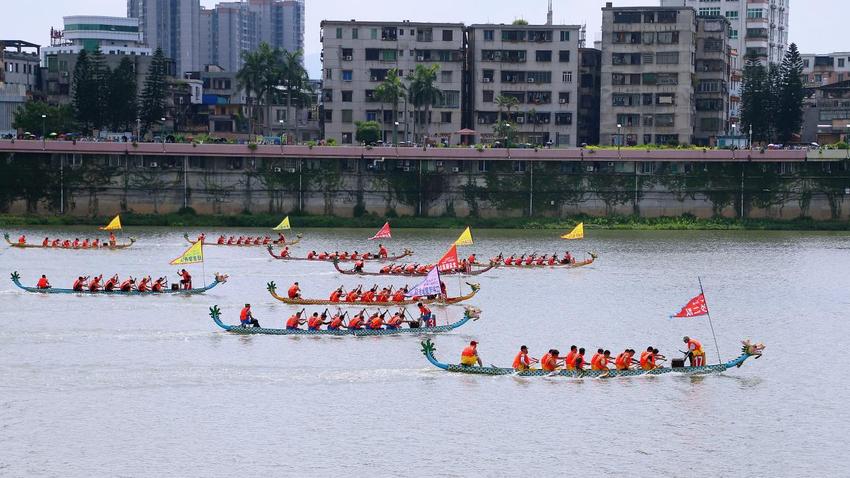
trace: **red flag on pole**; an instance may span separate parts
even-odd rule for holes
[[[675,318],[687,318],[703,316],[709,313],[704,294],[702,293],[692,299],[682,308],[680,312],[672,317]]]
[[[390,225],[387,221],[384,226],[371,238],[368,240],[384,239],[393,237],[391,236]]]
[[[457,245],[453,245],[444,256],[438,261],[437,265],[437,269],[441,272],[449,271],[457,269],[459,265],[459,262],[457,254]]]

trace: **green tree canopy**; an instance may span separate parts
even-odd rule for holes
[[[792,141],[795,135],[799,134],[802,128],[802,112],[804,96],[802,79],[803,69],[803,62],[796,44],[792,43],[786,53],[781,66],[781,78],[778,97],[778,111],[776,117],[777,125],[776,129],[779,140],[784,143]]]
[[[364,143],[371,146],[379,141],[381,134],[381,127],[379,123],[375,121],[358,121],[356,124],[356,131],[355,138],[358,143]]]
[[[111,72],[108,82],[108,92],[104,114],[106,122],[111,130],[115,132],[132,130],[133,125],[137,117],[137,82],[133,62],[129,57],[124,57],[117,68]]]
[[[440,65],[436,64],[427,67],[423,65],[418,64],[412,74],[408,77],[409,85],[408,89],[411,102],[417,110],[423,107],[424,111],[424,117],[421,121],[425,123],[425,134],[426,138],[430,136],[430,123],[429,119],[430,111],[433,105],[443,101],[444,95],[442,91],[435,86]]]
[[[139,112],[139,117],[141,121],[143,130],[148,131],[152,125],[160,123],[166,112],[166,104],[168,63],[161,48],[157,48],[149,68],[148,73],[140,99]]]
[[[13,123],[13,127],[37,135],[41,135],[43,126],[47,135],[54,133],[60,134],[75,131],[74,116],[74,112],[71,105],[59,106],[52,106],[44,102],[38,101],[29,101],[15,111]],[[47,118],[42,118],[43,114]]]

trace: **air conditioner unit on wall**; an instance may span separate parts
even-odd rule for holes
[[[158,163],[156,162],[151,162],[149,165],[150,168],[156,168],[158,167]]]
[[[406,166],[402,168],[404,172],[409,172],[411,171],[411,167],[407,166]]]
[[[482,82],[483,81],[485,83],[490,83],[491,81],[491,79],[489,78],[483,78]]]
[[[443,167],[444,164],[443,161],[436,161],[436,167]]]
[[[347,61],[352,61],[353,58],[350,54],[349,56],[345,56],[344,59]]]
[[[567,104],[567,100],[565,99],[560,99],[559,102],[561,104]]]
[[[453,167],[452,170],[453,173],[458,173],[460,172],[460,168],[458,167]]]
[[[530,78],[527,78],[527,82],[530,83],[534,83],[535,81],[536,80],[532,77],[528,77]]]
[[[288,167],[287,172],[291,173],[295,173],[296,172],[296,168],[292,167],[294,168],[289,168]]]

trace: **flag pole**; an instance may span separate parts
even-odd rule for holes
[[[701,279],[698,275],[698,280],[702,296],[705,303],[706,309],[706,313],[709,323],[718,356],[718,363],[722,363],[721,355],[720,354],[718,342],[716,336],[710,314],[710,309],[708,305],[707,300],[705,300],[705,295],[703,287],[701,281]]]

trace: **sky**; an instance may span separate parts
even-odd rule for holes
[[[321,69],[320,56],[321,50],[319,24],[322,20],[400,20],[475,23],[508,23],[521,17],[532,23],[545,23],[548,0],[306,0],[305,63],[312,77],[317,77]],[[41,44],[48,44],[50,26],[61,27],[64,15],[91,14],[117,16],[126,16],[126,0],[0,0],[3,5],[0,15],[0,39],[18,39]],[[839,51],[850,51],[850,30],[846,26],[846,0],[790,0],[790,39],[805,53],[827,53]],[[555,23],[587,25],[588,45],[598,38],[601,20],[601,9],[606,0],[553,0]],[[613,0],[615,6],[659,5],[659,0]],[[201,0],[202,6],[213,7],[216,0]]]

